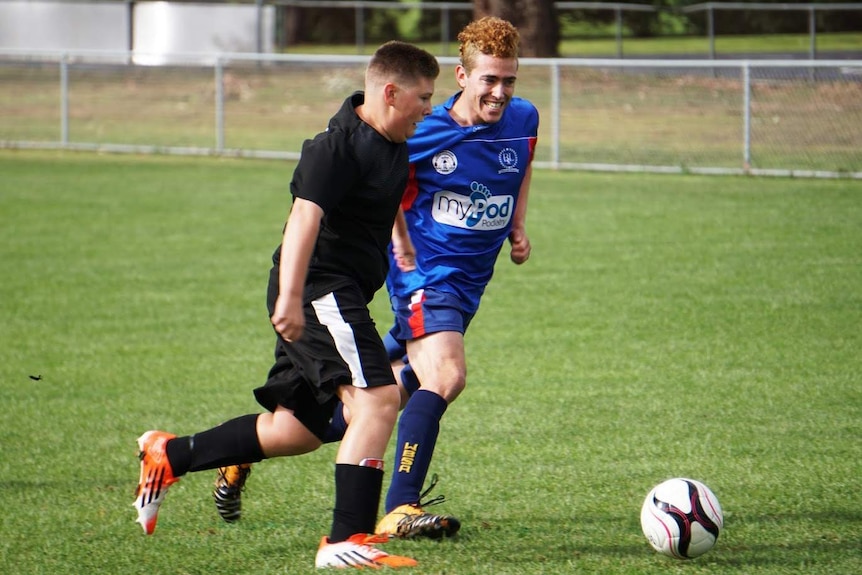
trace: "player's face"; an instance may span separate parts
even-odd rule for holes
[[[398,86],[394,96],[392,106],[395,112],[393,120],[388,132],[390,139],[394,142],[404,142],[415,133],[417,124],[432,112],[431,98],[434,90],[434,79],[423,78],[410,85],[402,85]]]
[[[517,59],[513,58],[504,59],[479,53],[472,69],[468,74],[466,69],[460,65],[456,67],[456,78],[463,92],[456,104],[456,112],[459,117],[470,124],[494,123],[500,120],[514,93],[518,66]]]

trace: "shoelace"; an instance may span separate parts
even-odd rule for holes
[[[417,504],[418,507],[426,507],[444,503],[446,499],[444,494],[438,495],[426,501],[421,500],[432,491],[438,482],[438,476],[436,473],[432,475],[430,485],[420,494],[418,503]]]
[[[245,482],[252,471],[252,467],[238,467],[238,480],[234,483],[238,483],[242,485],[241,492],[245,490]],[[224,482],[228,488],[233,488],[236,486],[228,481],[227,472],[228,467],[223,467],[217,469],[218,475],[218,480]]]
[[[347,539],[350,541],[359,545],[369,546],[375,544],[388,543],[391,539],[390,535],[378,534],[356,534]]]

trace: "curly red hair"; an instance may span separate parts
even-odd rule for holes
[[[469,72],[473,67],[478,53],[504,59],[517,58],[520,44],[520,37],[516,28],[506,20],[494,17],[484,17],[467,25],[458,35],[461,63]]]

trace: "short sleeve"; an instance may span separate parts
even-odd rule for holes
[[[295,170],[291,186],[293,196],[315,202],[326,214],[339,203],[343,196],[359,178],[359,169],[355,156],[350,149],[347,135],[341,130],[323,132],[312,140],[308,140],[304,143],[300,160]]]

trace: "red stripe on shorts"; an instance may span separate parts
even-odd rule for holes
[[[411,298],[410,308],[411,314],[408,320],[408,325],[410,326],[411,332],[414,338],[419,337],[425,334],[424,319],[424,310],[423,305],[426,300],[423,289],[413,294]]]

